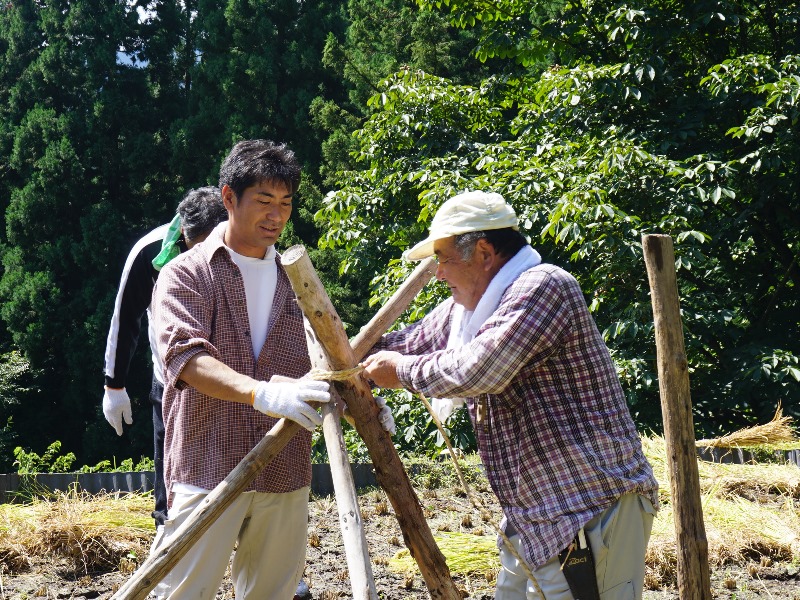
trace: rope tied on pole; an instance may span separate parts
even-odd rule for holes
[[[314,368],[303,377],[310,379],[317,381],[343,381],[353,377],[358,374],[364,371],[364,367],[360,366],[356,366],[351,368],[342,370],[332,371],[316,368]]]

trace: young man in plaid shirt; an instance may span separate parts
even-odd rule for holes
[[[167,519],[150,552],[155,552],[278,421],[283,417],[301,424],[303,428],[225,511],[155,589],[157,598],[196,600],[216,595],[235,545],[232,575],[237,598],[255,600],[292,598],[305,565],[310,477],[310,434],[323,420],[309,402],[328,402],[328,383],[299,379],[311,370],[302,315],[274,246],[292,213],[293,197],[300,182],[300,168],[293,153],[285,146],[261,139],[236,143],[220,169],[220,190],[229,219],[215,228],[204,243],[168,262],[159,276],[153,302],[158,349],[164,363],[165,479],[169,504]],[[276,375],[298,380],[289,382],[271,380]]]

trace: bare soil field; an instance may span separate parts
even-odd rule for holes
[[[35,501],[29,505],[0,505],[0,599],[110,599],[146,556],[154,533],[149,515],[151,500],[149,496],[91,497],[75,494],[48,501]],[[703,507],[709,550],[712,596],[722,600],[773,599],[800,600],[800,509],[795,505],[800,495],[800,469],[793,465],[721,465],[699,461]],[[467,469],[471,500],[455,479],[451,468],[442,464],[411,478],[431,529],[465,598],[491,600],[497,569],[496,535],[492,525],[500,511],[479,470]],[[424,582],[404,546],[398,521],[384,491],[378,489],[361,490],[359,499],[378,597],[387,600],[429,599]],[[335,497],[311,497],[305,578],[316,600],[352,597]],[[655,523],[648,554],[645,600],[677,600],[676,548],[668,485],[657,441],[646,441],[648,454],[661,484],[662,508]],[[227,576],[216,596],[219,600],[235,598]],[[487,509],[484,513],[472,507],[476,501]]]

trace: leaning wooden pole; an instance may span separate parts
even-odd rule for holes
[[[380,308],[373,317],[359,332],[350,342],[356,362],[360,361],[395,321],[399,318],[416,296],[435,274],[436,270],[436,261],[432,256],[423,260],[413,271],[392,296],[389,301]]]
[[[327,450],[345,550],[352,593],[354,600],[377,600],[377,593],[355,486],[342,431],[339,405],[343,402],[333,387],[331,402],[321,406],[323,421],[322,427]],[[358,351],[363,356],[409,305],[417,294],[431,278],[435,269],[435,262],[431,259],[418,267],[403,283],[387,302],[361,331],[357,337],[364,348],[354,350],[359,358]],[[312,367],[325,371],[332,370],[325,350],[318,341],[307,319],[305,319],[306,336]],[[358,344],[355,340],[351,343],[358,348]]]
[[[418,499],[390,437],[383,429],[378,419],[378,408],[369,386],[361,376],[334,384],[346,403],[355,422],[357,431],[364,441],[370,453],[378,482],[385,491],[394,509],[407,547],[418,565],[432,599],[461,600],[461,595],[452,579],[444,557],[434,540]],[[325,350],[332,368],[336,370],[345,370],[356,366],[356,359],[339,317],[302,246],[293,246],[283,253],[282,261],[300,305],[320,344]]]
[[[708,559],[708,546],[703,519],[688,370],[678,296],[673,245],[670,237],[665,235],[644,235],[642,239],[651,292],[655,329],[658,373],[677,545],[677,571],[680,600],[710,600],[711,592]]]
[[[149,555],[139,568],[113,596],[111,600],[143,600],[200,538],[208,528],[219,516],[247,487],[264,468],[268,463],[272,461],[300,429],[300,424],[281,418],[223,481],[212,490],[181,526],[166,540],[158,551]]]

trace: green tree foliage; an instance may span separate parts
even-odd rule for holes
[[[38,374],[32,370],[29,363],[17,350],[0,355],[0,425],[0,472],[10,472],[12,464],[12,451],[16,444],[19,437],[14,425],[14,414],[23,410],[35,398],[35,394],[39,391],[37,385]]]
[[[18,441],[41,453],[52,439],[58,439],[82,461],[93,463],[112,455],[153,452],[148,397],[152,370],[144,334],[130,373],[129,389],[136,411],[133,425],[121,439],[104,422],[100,409],[104,347],[120,273],[130,247],[146,231],[169,220],[186,189],[217,182],[219,161],[239,138],[261,136],[288,142],[299,154],[307,173],[293,226],[284,240],[316,246],[317,232],[312,216],[322,203],[317,180],[321,144],[308,124],[308,105],[323,88],[335,89],[338,81],[325,73],[319,59],[327,32],[341,33],[345,26],[339,3],[325,1],[215,2],[208,0],[171,0],[103,3],[92,0],[15,0],[0,7],[0,206],[6,219],[1,238],[0,316],[5,325],[0,336],[0,352],[18,350],[36,374],[39,390],[7,405]]]
[[[798,415],[797,279],[798,231],[798,7],[785,0],[766,6],[753,2],[645,0],[637,4],[603,1],[441,0],[311,0],[169,0],[102,3],[95,0],[14,0],[0,5],[0,206],[6,222],[0,234],[0,427],[0,466],[11,461],[8,450],[18,444],[42,453],[55,438],[82,463],[93,464],[112,455],[151,454],[148,394],[151,368],[146,350],[136,353],[130,386],[137,410],[133,426],[121,439],[105,424],[99,408],[103,348],[120,273],[130,246],[147,230],[168,220],[186,189],[216,182],[219,161],[238,138],[260,136],[289,142],[307,167],[292,224],[281,243],[314,246],[321,230],[324,241],[311,257],[351,336],[412,267],[396,261],[402,250],[423,236],[433,212],[451,194],[469,188],[497,189],[519,209],[525,231],[548,259],[576,272],[616,360],[638,422],[657,429],[661,416],[654,373],[652,318],[640,246],[642,233],[665,232],[674,238],[698,428],[707,436],[771,416],[779,400],[788,414]],[[435,435],[415,399],[399,395],[394,398],[403,449],[432,446]],[[447,290],[433,285],[401,319],[410,323],[445,296]],[[454,437],[469,446],[469,428],[463,420],[452,423]]]
[[[71,447],[78,447],[87,422],[96,420],[98,402],[86,391],[96,387],[100,368],[88,369],[86,356],[102,356],[102,328],[107,327],[108,310],[99,317],[98,304],[108,309],[108,282],[119,276],[111,257],[121,253],[118,243],[129,243],[128,217],[138,224],[142,213],[154,213],[157,202],[147,194],[149,180],[159,177],[154,155],[142,152],[150,133],[134,115],[148,113],[146,80],[135,68],[117,62],[119,47],[137,47],[136,14],[121,4],[106,5],[93,2],[9,2],[0,15],[4,36],[2,99],[2,185],[5,192],[5,242],[2,254],[3,272],[0,281],[1,314],[13,343],[41,374],[42,394],[21,412],[14,424],[35,447],[59,436]]]
[[[476,79],[490,72],[489,68],[473,58],[471,52],[475,44],[475,34],[454,28],[444,16],[429,10],[418,10],[413,0],[349,0],[347,4],[348,28],[342,36],[329,33],[322,59],[324,65],[344,83],[342,90],[334,89],[319,97],[312,106],[315,127],[324,132],[327,137],[322,144],[324,160],[323,171],[325,185],[336,186],[335,172],[352,164],[351,154],[358,147],[350,134],[361,126],[370,113],[367,103],[369,98],[380,91],[379,86],[383,79],[400,69],[433,72],[458,82]]]
[[[488,69],[469,56],[473,35],[451,27],[445,18],[431,11],[417,11],[413,0],[349,0],[346,5],[347,30],[329,32],[322,56],[322,64],[339,85],[320,88],[322,93],[313,100],[310,111],[314,129],[322,141],[319,146],[323,162],[321,168],[321,187],[337,187],[336,173],[350,167],[357,144],[351,133],[360,127],[369,114],[367,101],[385,77],[400,68],[438,69],[455,78],[476,72],[484,73]],[[372,272],[381,265],[379,260],[368,268],[349,268],[350,263],[343,260],[342,249],[328,247],[312,255],[313,263],[324,273],[323,282],[350,335],[357,333],[358,326],[363,325],[376,309],[367,302]],[[339,263],[348,266],[337,274]]]
[[[295,151],[314,179],[321,160],[319,139],[308,123],[308,107],[323,88],[336,89],[340,84],[323,69],[320,58],[328,31],[340,35],[346,25],[339,3],[326,0],[299,2],[291,0],[245,1],[196,0],[186,5],[181,22],[184,33],[179,44],[182,68],[186,71],[181,93],[186,97],[184,114],[173,122],[171,135],[175,162],[184,178],[190,180],[200,164],[203,174],[213,173],[234,142],[248,138],[268,138],[287,142]]]
[[[641,426],[660,430],[661,417],[655,374],[652,317],[640,236],[655,232],[672,235],[675,245],[696,426],[706,437],[770,418],[781,401],[789,414],[798,415],[798,252],[798,67],[797,5],[780,1],[767,13],[757,3],[601,2],[564,2],[555,15],[521,0],[420,2],[422,9],[443,11],[458,26],[473,29],[479,40],[476,56],[521,65],[468,84],[410,68],[390,75],[368,101],[374,112],[356,133],[355,167],[339,174],[340,188],[327,196],[319,218],[329,225],[322,245],[348,249],[344,269],[384,263],[422,237],[435,210],[446,199],[465,188],[498,190],[517,208],[523,228],[547,259],[575,272],[615,358],[633,411]],[[383,299],[411,267],[393,262],[393,270],[383,276],[376,297]],[[418,315],[443,297],[439,289],[419,299]]]

